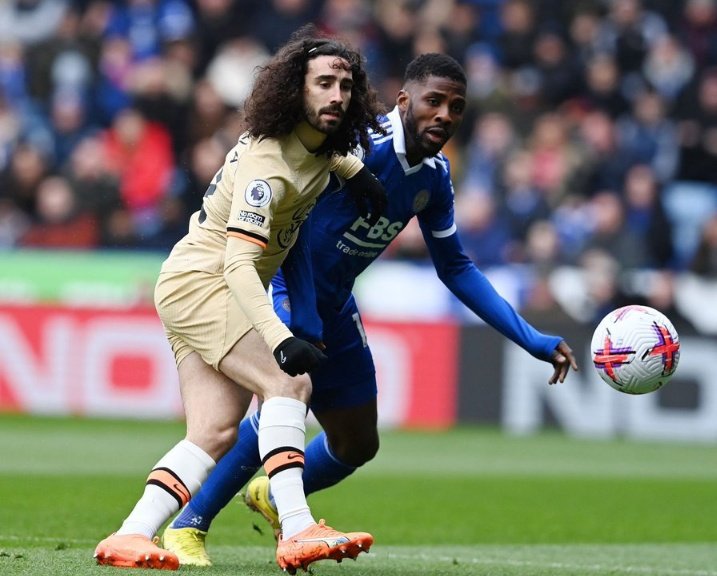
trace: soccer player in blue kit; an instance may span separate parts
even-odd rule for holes
[[[322,194],[281,273],[272,280],[272,294],[275,310],[296,335],[325,345],[326,360],[311,373],[313,388],[310,407],[323,429],[306,447],[303,480],[306,495],[338,483],[374,457],[380,444],[377,428],[377,388],[374,365],[352,291],[356,277],[381,254],[412,217],[416,215],[440,280],[475,314],[537,358],[553,364],[549,384],[563,382],[571,367],[577,371],[576,359],[567,343],[560,337],[544,335],[531,326],[504,300],[464,253],[454,224],[454,195],[448,160],[440,151],[460,125],[466,104],[466,78],[461,65],[447,55],[431,53],[419,56],[408,65],[395,108],[381,120],[387,135],[375,134],[363,162],[383,182],[388,194],[388,207],[373,226],[358,214],[356,204],[344,189],[329,188]],[[181,564],[211,565],[204,542],[212,520],[261,466],[257,436],[259,417],[258,411],[240,423],[238,443],[222,458],[203,486],[162,535],[164,546],[178,555]],[[266,476],[255,478],[247,488],[246,503],[269,520],[277,535],[282,525],[272,501]],[[316,299],[310,298],[313,283]]]

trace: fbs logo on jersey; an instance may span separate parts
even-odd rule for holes
[[[248,204],[255,207],[262,207],[267,205],[271,201],[272,195],[272,190],[268,183],[263,180],[257,179],[251,181],[247,186],[245,190],[245,199]]]

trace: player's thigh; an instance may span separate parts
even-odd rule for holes
[[[219,370],[233,380],[258,395],[264,400],[277,396],[295,398],[307,404],[311,394],[311,381],[307,375],[292,377],[281,370],[268,346],[258,333],[253,329],[240,338],[219,363]]]
[[[324,319],[324,340],[327,359],[312,372],[313,389],[310,408],[316,413],[354,407],[375,402],[377,391],[375,369],[372,356],[355,302],[350,298],[341,310]]]
[[[236,441],[236,429],[239,422],[245,414],[252,399],[253,394],[207,364],[195,351],[184,357],[178,368],[180,388],[185,413],[187,430],[187,439],[201,447],[216,460],[224,454]]]

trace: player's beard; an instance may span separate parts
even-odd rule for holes
[[[417,123],[414,116],[412,103],[409,103],[404,119],[405,129],[405,134],[407,141],[411,141],[423,157],[431,157],[439,153],[443,146],[443,144],[432,142],[423,137],[423,133],[419,133]]]
[[[341,125],[345,113],[343,109],[335,107],[327,107],[319,109],[318,111],[305,106],[304,112],[307,122],[315,129],[325,134],[329,135],[337,132]],[[331,121],[322,119],[322,113],[337,113],[339,117],[335,121]]]

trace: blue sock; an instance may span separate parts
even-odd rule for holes
[[[337,484],[355,471],[356,467],[350,466],[340,461],[330,450],[325,433],[321,431],[307,446],[305,452],[305,466],[303,474],[304,491],[306,495]]]
[[[220,459],[217,465],[202,486],[200,490],[189,502],[171,524],[171,528],[184,528],[189,527],[201,530],[208,531],[212,521],[217,515],[232,499],[236,494],[252,477],[261,465],[258,446],[258,429],[259,413],[255,412],[252,416],[243,420],[239,426],[239,439],[232,449]]]

